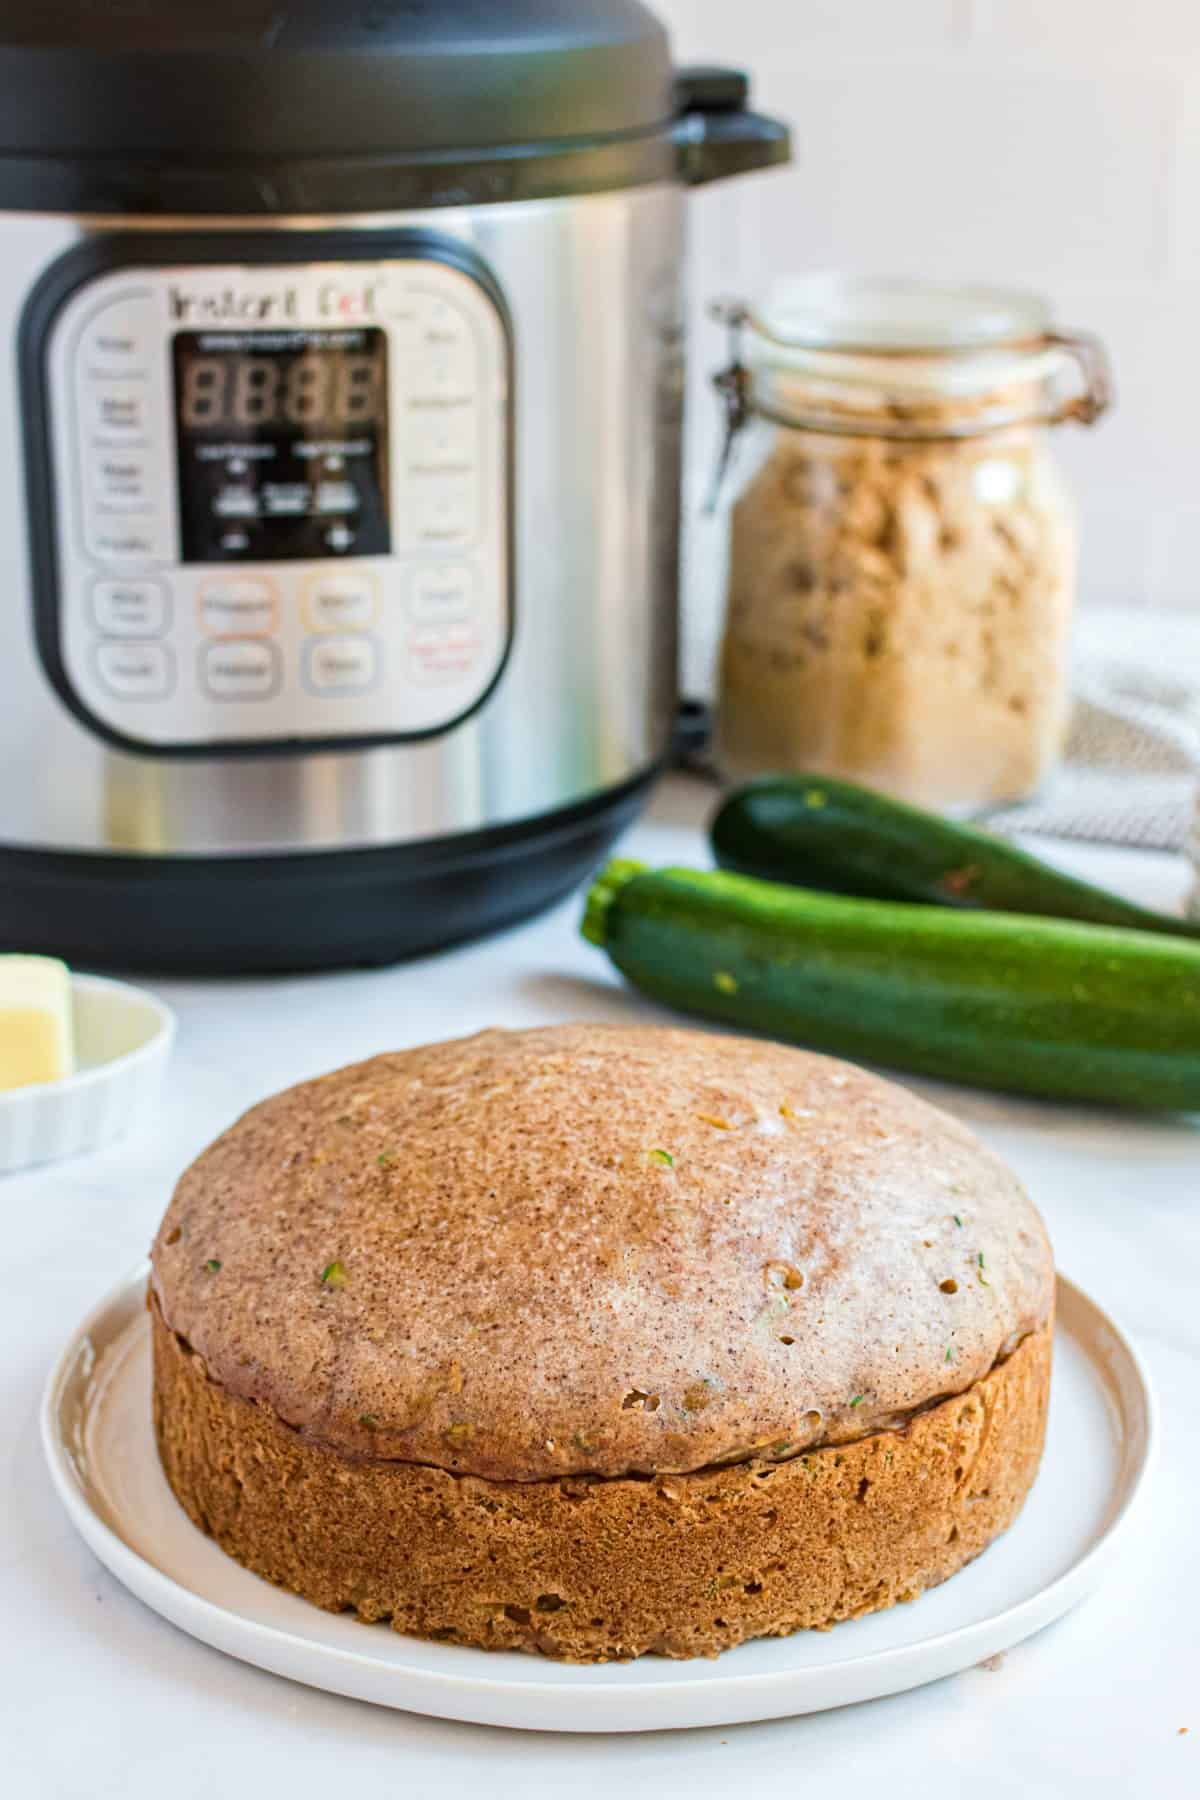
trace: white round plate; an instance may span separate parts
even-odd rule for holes
[[[142,1268],[104,1300],[81,1326],[50,1376],[43,1404],[43,1442],[54,1483],[75,1526],[102,1562],[145,1603],[200,1640],[275,1673],[360,1699],[436,1716],[528,1729],[575,1731],[628,1731],[726,1724],[805,1713],[898,1692],[947,1675],[1007,1648],[1064,1613],[1096,1584],[1128,1524],[1151,1455],[1152,1405],[1146,1378],[1130,1346],[1106,1316],[1071,1283],[1059,1278],[1055,1374],[1046,1453],[1036,1486],[1016,1526],[971,1565],[916,1602],[819,1632],[750,1643],[712,1660],[677,1662],[655,1657],[601,1666],[569,1666],[517,1653],[483,1651],[417,1640],[318,1609],[243,1570],[188,1521],[161,1474],[151,1428],[149,1333]]]

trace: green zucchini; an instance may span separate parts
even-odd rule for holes
[[[636,862],[614,861],[598,875],[588,895],[583,930],[635,987],[672,1007],[830,1052],[954,1082],[1056,1098],[1165,1110],[1200,1110],[1200,947],[1138,932],[987,912],[955,913],[927,907],[826,895],[729,873],[671,868],[652,872]]]
[[[734,792],[721,805],[710,826],[711,845],[720,867],[737,872],[863,898],[912,901],[1067,919],[1200,939],[1200,925],[1153,911],[1058,871],[993,834],[934,815],[862,787],[818,775],[762,778]]]

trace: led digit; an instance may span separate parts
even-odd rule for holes
[[[184,366],[181,405],[182,422],[186,428],[208,427],[219,422],[223,414],[228,368],[227,362],[220,357],[190,357]]]
[[[235,363],[231,416],[233,425],[251,426],[273,421],[276,417],[281,373],[278,362],[265,357],[243,357]]]
[[[288,423],[295,425],[305,425],[326,419],[329,411],[328,398],[332,372],[328,356],[308,354],[292,362],[287,372],[283,413]]]
[[[340,425],[351,425],[373,420],[376,416],[379,387],[379,360],[371,355],[351,355],[340,356],[336,365],[335,398],[333,409],[333,421]]]

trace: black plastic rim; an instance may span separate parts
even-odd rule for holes
[[[691,108],[648,132],[468,150],[327,157],[319,160],[261,158],[252,163],[103,154],[82,158],[0,152],[0,210],[46,212],[109,220],[126,216],[139,218],[355,216],[584,196],[667,182],[691,187],[789,161],[790,137],[785,125],[750,111],[709,111]]]
[[[128,214],[151,217],[365,215],[575,196],[681,179],[673,124],[669,121],[654,133],[469,150],[328,157],[319,160],[261,158],[252,163],[99,154],[88,158],[0,154],[0,208],[109,218]]]
[[[141,856],[0,847],[0,948],[56,955],[78,965],[184,974],[264,973],[387,963],[432,951],[515,923],[560,899],[599,863],[611,842],[639,811],[657,771],[656,764],[630,780],[577,803],[518,823],[403,846],[256,856]]]

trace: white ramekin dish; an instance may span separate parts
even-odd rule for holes
[[[154,1107],[175,1034],[175,1017],[171,1009],[149,992],[122,982],[94,976],[71,974],[71,987],[77,1070],[65,1079],[0,1092],[0,1174],[97,1148],[121,1136]]]

